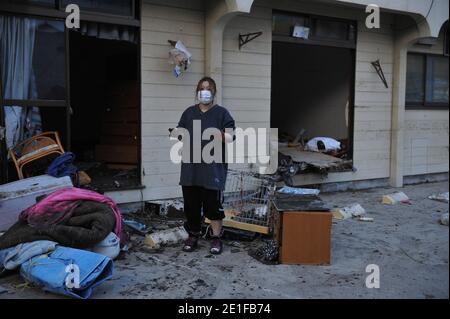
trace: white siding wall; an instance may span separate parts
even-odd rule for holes
[[[224,31],[223,56],[223,105],[229,110],[236,121],[236,126],[245,129],[249,127],[256,128],[270,128],[271,71],[272,27],[272,10],[255,4],[252,9],[251,14],[247,14],[236,17],[229,22]],[[239,34],[251,33],[260,31],[264,32],[261,36],[250,42],[239,50]],[[233,164],[229,168],[245,169],[249,164]]]
[[[232,113],[239,127],[270,127],[271,70],[272,28],[272,10],[269,8],[260,7],[257,2],[252,9],[252,14],[239,16],[230,21],[224,32],[223,61],[223,103]],[[239,51],[238,33],[250,33],[263,31],[263,35],[248,43]]]
[[[405,115],[404,157],[404,175],[412,175],[447,172],[449,171],[449,110],[406,110]],[[437,54],[443,54],[443,34],[436,45],[430,48],[415,45],[410,48],[409,52],[419,52]]]
[[[169,150],[173,142],[168,139],[168,129],[175,127],[184,109],[194,103],[196,82],[204,75],[204,26],[205,22],[204,5],[202,0],[144,0],[142,10],[142,145],[143,183],[146,187],[143,191],[143,198],[148,199],[160,199],[180,196],[179,177],[179,166],[172,163],[169,156]],[[193,55],[192,63],[188,71],[178,79],[172,73],[172,67],[168,62],[168,53],[171,47],[167,40],[181,40],[187,47]]]
[[[367,29],[363,20],[358,22],[358,36],[356,58],[355,97],[354,151],[354,165],[358,170],[357,179],[383,178],[389,177],[390,171],[390,134],[391,124],[393,57],[394,39],[390,24],[392,17],[384,15],[382,19],[381,29]],[[389,87],[386,88],[371,64],[371,62],[379,59]]]

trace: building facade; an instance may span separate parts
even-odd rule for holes
[[[140,124],[139,133],[140,181],[144,188],[107,192],[117,202],[132,202],[180,197],[181,193],[178,183],[180,167],[170,161],[170,149],[173,143],[168,139],[168,129],[175,126],[185,108],[195,103],[195,86],[203,75],[211,75],[218,84],[217,102],[229,109],[240,127],[270,127],[296,116],[303,126],[311,125],[309,132],[322,125],[324,134],[334,132],[331,127],[343,126],[342,138],[349,141],[354,170],[329,173],[326,177],[315,174],[300,174],[295,177],[296,185],[327,184],[342,182],[372,181],[399,187],[409,180],[431,176],[448,176],[449,162],[448,61],[448,0],[424,1],[419,0],[389,1],[337,0],[333,1],[267,0],[217,0],[213,1],[193,0],[144,0],[139,4]],[[314,115],[303,106],[291,106],[276,94],[277,90],[298,85],[299,92],[313,82],[334,87],[333,83],[346,83],[344,97],[333,97],[343,112],[333,116],[332,102],[323,102],[323,110]],[[191,65],[178,77],[173,76],[173,66],[168,63],[169,41],[181,41],[192,55]],[[372,3],[380,5],[380,28],[368,28],[366,6]],[[285,23],[290,27],[299,26],[302,31],[308,30],[313,33],[301,39],[293,37]],[[257,37],[240,47],[239,36],[258,33]],[[372,63],[377,61],[381,69],[379,73]],[[294,114],[299,107],[303,113]],[[323,95],[319,87],[316,95]],[[303,97],[292,96],[291,101]]]

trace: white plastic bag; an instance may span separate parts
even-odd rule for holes
[[[182,73],[183,71],[187,70],[188,67],[191,63],[192,54],[190,53],[181,41],[177,41],[174,48],[173,49],[169,51],[170,61],[171,63],[176,65],[175,66],[173,72],[176,77],[179,77]]]
[[[324,144],[325,148],[323,151],[339,151],[341,148],[341,143],[338,141],[332,138],[326,137],[316,137],[310,140],[309,140],[307,144],[306,145],[306,150],[311,151],[317,152],[321,152],[322,150],[319,150],[317,143],[320,141]]]

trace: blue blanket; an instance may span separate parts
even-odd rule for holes
[[[80,299],[88,299],[91,295],[94,288],[112,277],[113,269],[113,263],[111,259],[105,256],[88,251],[59,246],[52,253],[35,257],[26,262],[21,265],[21,275],[29,282],[42,288],[47,291]]]
[[[77,187],[79,183],[78,169],[73,163],[75,159],[75,154],[71,152],[66,152],[55,159],[50,165],[47,169],[46,174],[55,177],[59,178],[60,177],[67,176],[76,178]]]

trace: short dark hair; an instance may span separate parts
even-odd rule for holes
[[[213,95],[216,95],[217,91],[217,89],[216,82],[210,77],[206,76],[199,80],[196,90],[196,94],[201,90],[201,86],[203,82],[208,82],[210,86],[213,90]]]

